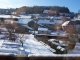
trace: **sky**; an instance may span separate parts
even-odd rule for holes
[[[36,6],[34,5],[41,6],[63,6],[68,7],[71,12],[78,12],[79,8],[80,10],[80,6],[79,3],[80,5],[80,0],[0,0],[0,8],[17,8],[23,6]]]

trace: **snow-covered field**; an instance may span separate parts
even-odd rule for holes
[[[19,39],[19,38],[14,42],[15,41],[5,40],[0,40],[0,54],[4,54],[3,55],[5,54],[8,55],[12,54],[16,55],[17,54],[27,54],[25,55],[33,54],[37,54],[41,55],[39,54],[53,55],[53,52],[51,52],[50,47],[46,45],[45,45],[34,38],[34,35],[20,34],[18,35],[19,37],[24,36],[21,38],[24,42],[23,43],[23,47],[22,47],[20,42]],[[55,52],[54,48],[53,51]]]
[[[44,56],[42,55],[47,56],[55,56],[53,55],[57,56],[57,55],[53,53],[57,51],[51,48],[51,47],[44,43],[35,39],[34,36],[35,35],[29,34],[15,34],[19,36],[19,37],[23,37],[20,39],[23,40],[23,48],[20,42],[19,38],[17,38],[17,40],[15,42],[10,40],[6,40],[0,39],[0,55],[11,55],[24,54],[30,56],[37,56],[35,55],[40,56]],[[68,54],[68,55],[71,54],[69,55],[74,54],[80,54],[80,43],[76,43],[76,45],[74,49],[74,50],[69,51]],[[67,55],[67,54],[66,53],[66,55]]]

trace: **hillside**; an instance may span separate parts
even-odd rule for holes
[[[44,10],[47,10],[54,9],[60,12],[69,13],[70,13],[70,10],[66,7],[54,6],[32,6],[34,7],[22,6],[24,7],[19,7],[21,8],[25,8],[26,9],[26,13],[32,14],[37,13],[38,13],[42,14]],[[15,10],[19,9],[20,8],[15,8],[17,9]]]

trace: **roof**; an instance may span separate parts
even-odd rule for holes
[[[64,23],[63,22],[62,20],[56,20],[53,22],[60,24]]]
[[[0,18],[18,18],[16,16],[10,15],[0,15]]]
[[[22,19],[19,19],[17,23],[22,24],[26,24],[32,20],[32,19],[20,18]]]
[[[54,24],[54,21],[46,20],[40,20],[36,23],[41,24]]]
[[[67,26],[68,25],[70,21],[67,21],[63,23],[62,26]]]
[[[47,31],[48,31],[48,28],[38,28],[38,30]]]
[[[30,19],[31,17],[32,16],[20,15],[19,19],[20,18],[26,18]]]
[[[48,10],[44,10],[43,13],[48,13],[50,11]]]

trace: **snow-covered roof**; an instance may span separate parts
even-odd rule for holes
[[[33,30],[33,28],[32,28],[27,25],[22,25],[24,26],[30,30]]]
[[[22,24],[26,24],[32,20],[32,19],[20,18],[17,23]]]
[[[63,31],[57,32],[53,31],[55,32],[51,32],[51,36],[60,36],[67,37],[67,34],[64,32]]]
[[[18,18],[16,16],[10,15],[0,15],[0,18]]]
[[[55,23],[62,24],[64,22],[61,20],[54,20]]]
[[[44,31],[48,31],[48,28],[43,28],[39,27],[38,30]]]
[[[80,21],[80,19],[75,19],[79,21]]]
[[[21,14],[19,18],[23,18],[30,19],[32,17],[30,16],[22,15]]]
[[[67,21],[63,23],[62,26],[67,26],[68,25],[70,21]]]
[[[54,21],[46,20],[40,20],[36,23],[41,24],[54,24]]]
[[[50,11],[48,10],[44,10],[43,13],[48,13]]]
[[[57,19],[62,19],[63,17],[64,16],[60,16],[56,17],[53,18]]]
[[[32,14],[36,16],[40,16],[40,14]]]
[[[2,34],[4,35],[0,34],[0,39],[3,38],[7,37],[5,36],[7,35]]]

